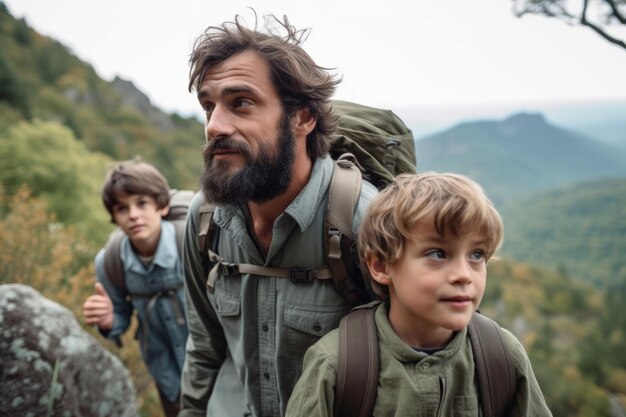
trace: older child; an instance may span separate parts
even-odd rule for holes
[[[119,249],[127,292],[115,285],[112,277],[108,277],[105,272],[104,249],[99,252],[95,259],[97,277],[96,294],[88,297],[83,306],[83,315],[86,323],[97,327],[105,337],[116,339],[128,329],[134,311],[136,311],[139,323],[138,335],[143,359],[156,383],[166,417],[176,416],[179,410],[180,380],[184,360],[186,339],[188,334],[184,316],[184,296],[182,272],[182,263],[177,246],[174,224],[161,219],[169,212],[169,187],[167,181],[153,165],[139,161],[125,161],[116,166],[107,176],[102,192],[103,202],[113,221],[124,233]]]
[[[423,416],[480,415],[472,352],[466,327],[482,299],[486,282],[486,265],[501,243],[503,232],[501,218],[478,184],[461,175],[425,173],[418,175],[400,175],[389,187],[382,191],[370,206],[358,236],[359,255],[370,276],[374,291],[384,300],[375,313],[380,355],[380,371],[373,416]],[[289,401],[286,416],[318,417],[333,415],[334,393],[337,377],[339,338],[336,329],[320,340],[307,351],[304,360],[304,370]],[[503,330],[504,342],[513,359],[516,374],[515,398],[510,416],[551,416],[522,345],[510,332]]]

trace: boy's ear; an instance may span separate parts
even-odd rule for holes
[[[166,206],[160,209],[159,211],[161,215],[162,219],[163,218],[169,214],[170,207],[171,206],[167,205]]]
[[[375,281],[382,285],[388,286],[391,282],[390,268],[387,263],[382,262],[378,257],[369,256],[366,260],[366,264],[370,273],[370,274]]]
[[[314,128],[318,119],[312,115],[310,111],[306,106],[297,110],[292,118],[292,128],[294,132],[294,136],[302,136],[306,137]]]

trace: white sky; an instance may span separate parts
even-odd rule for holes
[[[208,25],[216,25],[241,13],[250,22],[253,18],[248,6],[256,8],[257,14],[286,14],[296,27],[313,29],[303,48],[321,65],[334,68],[344,78],[335,97],[396,110],[413,107],[434,118],[440,109],[509,109],[539,103],[626,99],[626,51],[604,41],[588,29],[568,26],[560,21],[536,16],[513,17],[511,0],[311,0],[202,0],[4,0],[13,16],[25,18],[34,29],[65,44],[79,57],[92,65],[101,77],[111,81],[115,75],[131,81],[161,109],[186,115],[200,114],[195,96],[187,91],[188,57],[194,40]]]

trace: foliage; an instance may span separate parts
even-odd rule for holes
[[[70,130],[56,123],[46,122],[23,123],[12,126],[5,135],[0,134],[0,176],[0,182],[5,188],[6,193],[13,194],[25,183],[35,196],[43,197],[48,201],[50,210],[57,214],[57,220],[64,224],[72,224],[95,241],[104,241],[110,228],[108,217],[99,200],[101,184],[105,174],[105,165],[109,159],[101,155],[89,152],[82,143],[78,142]]]
[[[570,25],[581,25],[590,29],[607,41],[626,50],[626,40],[610,32],[613,25],[626,26],[626,0],[582,0],[582,8],[580,1],[564,0],[513,0],[515,13],[519,17],[528,14],[537,14],[561,20]]]
[[[623,337],[613,337],[609,344],[610,335],[623,333],[624,322],[611,317],[617,311],[617,305],[623,305],[625,293],[623,286],[605,292],[594,288],[585,282],[557,272],[526,264],[517,263],[504,259],[490,263],[487,288],[481,307],[482,312],[493,318],[516,335],[529,353],[533,367],[548,404],[554,415],[578,416],[583,417],[610,416],[609,409],[610,399],[624,396],[622,383],[626,367],[622,358],[626,342]],[[607,307],[607,299],[612,297],[614,307]],[[599,373],[594,367],[601,369],[601,377],[593,377]],[[597,338],[598,331],[606,338]]]
[[[204,138],[202,124],[197,120],[176,115],[169,115],[150,105],[148,98],[145,103],[137,104],[135,97],[142,94],[130,82],[108,82],[101,79],[90,65],[83,62],[61,43],[36,33],[22,19],[16,20],[9,13],[4,4],[0,3],[0,133],[17,120],[36,119],[59,122],[72,130],[75,137],[84,144],[89,151],[103,153],[115,160],[130,159],[138,155],[164,172],[172,186],[178,188],[196,188],[202,165],[200,147]],[[175,161],[175,170],[171,161]]]

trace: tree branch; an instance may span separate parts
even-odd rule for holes
[[[581,25],[589,27],[606,40],[616,45],[626,49],[626,43],[621,40],[614,37],[610,35],[606,32],[600,27],[588,21],[586,16],[588,3],[588,0],[584,0],[582,13],[581,16]]]
[[[622,24],[626,24],[626,19],[621,13],[615,1],[613,0],[604,0],[609,6],[612,12],[612,15]]]

